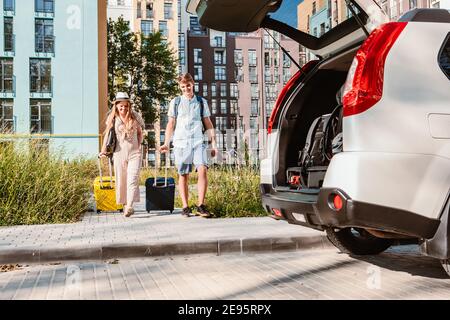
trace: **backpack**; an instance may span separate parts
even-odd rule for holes
[[[196,96],[196,98],[200,105],[200,113],[202,121],[203,127],[203,133],[205,130],[205,126],[203,121],[204,111],[204,107],[203,98],[199,96]],[[179,96],[178,96],[175,98],[174,111],[175,118],[177,118],[178,114],[178,108],[181,101],[181,97]]]

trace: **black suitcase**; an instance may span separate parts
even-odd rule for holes
[[[172,177],[167,178],[167,169],[166,167],[165,177],[156,177],[158,178],[151,177],[147,179],[145,183],[146,191],[146,211],[149,212],[153,210],[169,210],[171,214],[174,209],[175,185],[175,181]]]

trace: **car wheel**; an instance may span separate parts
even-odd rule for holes
[[[378,238],[372,235],[365,230],[360,228],[353,228],[335,229],[329,228],[326,230],[327,236],[331,243],[341,251],[348,254],[361,255],[369,255],[378,254],[384,251],[392,245],[392,240],[388,239]]]
[[[441,260],[441,262],[442,266],[448,275],[449,277],[450,275],[450,259],[445,259],[447,260]]]

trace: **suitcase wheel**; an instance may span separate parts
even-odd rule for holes
[[[150,213],[150,211],[147,211],[147,213]]]
[[[97,208],[97,213],[100,213],[102,211],[98,209]]]
[[[118,210],[119,212],[123,212],[123,208]]]

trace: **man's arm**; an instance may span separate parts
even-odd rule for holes
[[[170,142],[174,131],[175,125],[175,121],[176,121],[174,117],[169,117],[169,119],[166,127],[165,136],[165,140],[164,144],[160,147],[160,151],[163,153],[168,152],[169,150]]]
[[[203,121],[206,131],[208,134],[209,138],[211,141],[211,146],[212,148],[211,152],[211,156],[214,157],[215,156],[217,152],[216,139],[215,130],[210,118],[211,117],[203,117]]]

